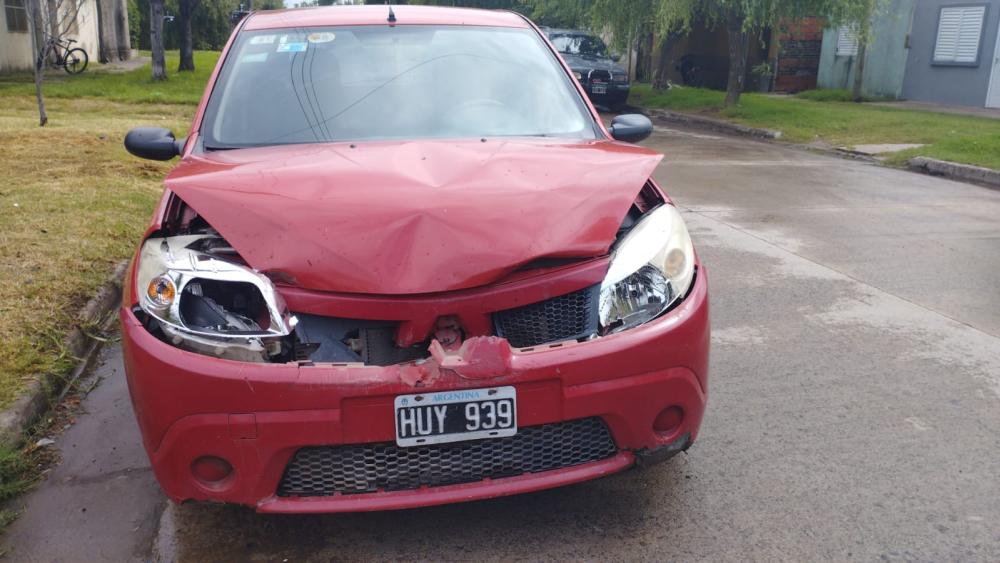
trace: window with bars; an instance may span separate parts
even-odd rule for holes
[[[852,57],[857,55],[858,51],[858,41],[857,28],[853,26],[844,26],[839,29],[837,34],[836,55]]]
[[[974,6],[946,6],[941,8],[933,58],[934,64],[978,65],[980,44],[986,13],[986,5]]]
[[[4,8],[7,30],[9,32],[17,32],[28,33],[28,19],[26,5],[26,0],[4,0]]]

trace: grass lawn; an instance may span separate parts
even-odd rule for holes
[[[47,71],[44,88],[47,99],[90,97],[111,101],[131,103],[196,104],[200,100],[206,84],[219,56],[219,52],[197,51],[195,55],[195,72],[175,73],[178,62],[176,51],[168,53],[166,62],[169,80],[161,82],[152,81],[149,66],[131,72],[104,72],[100,65],[95,65],[79,76],[71,76],[59,69]],[[34,96],[33,78],[30,72],[0,75],[0,97]],[[148,51],[142,54],[148,56]]]
[[[198,72],[180,77],[173,72],[166,83],[152,83],[148,66],[133,72],[117,74],[89,70],[79,77],[61,76],[45,83],[50,122],[44,129],[39,127],[30,75],[0,76],[0,219],[0,407],[6,407],[27,382],[41,374],[65,375],[72,363],[60,346],[76,315],[118,261],[130,257],[160,195],[162,178],[172,164],[141,160],[127,154],[121,143],[127,130],[138,125],[157,125],[171,128],[179,137],[185,134],[217,54],[199,52],[196,62]],[[168,59],[168,69],[176,68],[176,59]]]
[[[996,169],[1000,169],[1000,120],[893,108],[842,101],[845,97],[841,91],[816,91],[792,97],[776,97],[750,93],[744,94],[738,107],[723,109],[724,92],[683,87],[655,93],[647,84],[634,85],[630,101],[633,105],[698,113],[728,119],[738,123],[783,131],[783,140],[799,143],[820,142],[835,146],[852,146],[862,144],[905,143],[926,144],[920,148],[893,154],[889,159],[889,163],[900,165],[913,156],[924,156]]]

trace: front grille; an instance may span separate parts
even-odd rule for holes
[[[606,83],[611,82],[612,76],[610,72],[605,70],[592,70],[589,74],[588,78],[591,83],[596,82],[602,82]]]
[[[496,334],[507,339],[513,347],[522,348],[563,340],[583,338],[597,332],[598,324],[598,306],[600,286],[596,285],[584,289],[536,303],[495,313],[493,317]]]
[[[385,443],[301,448],[287,467],[278,489],[278,496],[327,496],[335,494],[354,494],[380,491],[396,491],[479,481],[558,469],[608,458],[618,451],[604,420],[595,417],[572,421],[521,428],[515,436],[476,441],[403,448],[389,442]]]

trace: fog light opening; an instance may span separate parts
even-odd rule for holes
[[[668,437],[678,432],[682,424],[684,416],[683,408],[677,406],[672,406],[663,410],[658,414],[653,423],[653,430],[662,437]]]
[[[233,475],[233,467],[229,462],[222,458],[215,456],[202,456],[193,461],[191,467],[191,471],[198,483],[207,488],[213,489],[217,489],[226,485]]]

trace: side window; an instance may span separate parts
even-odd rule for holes
[[[986,9],[985,5],[977,6],[950,6],[942,7],[939,18],[938,29],[933,57],[933,62],[937,64],[947,64],[974,65],[978,64],[978,57]]]
[[[27,0],[4,0],[4,7],[6,23],[8,32],[28,32],[28,20],[25,2]]]
[[[839,28],[837,33],[836,56],[843,56],[852,57],[857,55],[858,49],[858,44],[857,29],[853,26],[844,26]]]

